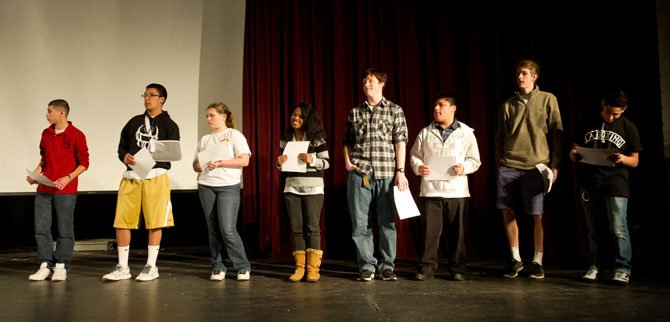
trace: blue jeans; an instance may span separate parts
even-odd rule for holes
[[[241,184],[217,187],[212,187],[198,184],[198,190],[201,203],[205,216],[208,229],[208,236],[211,254],[210,264],[214,270],[219,270],[223,272],[227,270],[222,258],[221,252],[224,245],[235,269],[239,271],[250,271],[250,265],[246,256],[243,243],[236,227],[241,198],[240,193]]]
[[[352,238],[356,246],[359,270],[381,271],[385,269],[393,269],[396,252],[396,232],[394,214],[392,203],[392,190],[393,178],[376,180],[370,180],[368,187],[363,186],[363,178],[357,173],[353,171],[348,173],[347,190],[348,202],[352,220]],[[374,255],[373,224],[369,216],[371,206],[375,207],[377,216],[377,224],[379,228],[379,264]]]
[[[614,244],[614,270],[630,273],[632,252],[627,220],[627,210],[628,198],[624,197],[607,197],[581,189],[581,200],[584,210],[587,224],[589,231],[589,250],[588,259],[589,265],[597,266],[599,246],[601,240],[600,231],[604,229],[599,224],[606,220],[607,226],[607,240],[611,240]]]
[[[69,270],[75,241],[74,230],[74,210],[77,198],[77,194],[54,194],[37,191],[35,196],[34,205],[34,216],[35,238],[37,246],[37,263],[47,262],[48,267],[52,267],[57,263],[63,263],[68,271]],[[52,209],[56,209],[57,230],[58,230],[56,250],[53,252],[53,240],[51,232],[52,224]]]

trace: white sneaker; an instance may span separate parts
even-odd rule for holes
[[[48,266],[47,262],[41,262],[40,267],[35,273],[30,275],[29,278],[30,281],[40,281],[44,280],[50,275],[51,271],[48,267]]]
[[[129,267],[124,267],[120,265],[117,264],[112,272],[105,275],[101,278],[105,281],[116,281],[130,279],[131,277]]]
[[[250,272],[248,271],[239,271],[237,275],[237,280],[240,281],[246,281],[250,280]]]
[[[582,277],[585,280],[591,281],[595,281],[597,279],[598,269],[596,266],[590,266],[588,270]]]
[[[220,270],[213,270],[213,271],[210,277],[210,280],[215,281],[221,281],[225,279],[225,277],[226,273]]]
[[[154,266],[147,264],[136,278],[137,281],[150,281],[155,279],[159,277],[159,275],[158,268]]]
[[[51,281],[55,282],[58,281],[65,281],[67,277],[67,272],[65,268],[64,263],[57,263],[54,268],[52,278],[51,276]]]
[[[624,271],[615,271],[612,281],[623,285],[627,285],[629,281],[629,273],[628,273]]]

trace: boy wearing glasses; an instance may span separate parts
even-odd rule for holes
[[[38,271],[28,277],[30,281],[42,281],[49,277],[53,268],[52,281],[62,281],[66,280],[74,247],[74,210],[77,198],[78,184],[78,176],[89,168],[89,155],[85,134],[78,129],[67,119],[70,108],[68,102],[62,99],[52,100],[48,105],[46,116],[47,120],[51,125],[42,132],[41,140],[39,145],[41,158],[33,173],[43,175],[53,181],[52,186],[39,183],[34,202],[34,217],[35,237],[37,245],[37,260],[40,264]],[[52,209],[56,210],[58,232],[56,248],[54,253],[51,230],[52,226]],[[29,175],[26,182],[33,184],[38,183]]]
[[[179,127],[162,107],[167,98],[167,92],[164,86],[153,83],[146,86],[145,94],[143,93],[145,112],[130,119],[121,131],[118,153],[119,160],[127,166],[119,187],[114,225],[116,232],[119,262],[112,272],[103,276],[103,280],[110,281],[117,281],[131,278],[128,262],[131,237],[130,229],[139,229],[140,209],[143,215],[145,226],[148,231],[148,256],[146,266],[135,279],[139,281],[150,281],[158,278],[159,274],[156,265],[162,234],[162,228],[174,226],[170,193],[170,184],[167,172],[171,167],[171,163],[158,161],[145,177],[141,178],[129,165],[135,165],[135,159],[134,155],[144,148],[154,153],[158,140],[180,140]]]

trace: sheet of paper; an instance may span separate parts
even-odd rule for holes
[[[153,160],[162,162],[179,161],[181,157],[180,141],[174,140],[159,140],[155,142],[155,152],[151,153]]]
[[[48,178],[40,174],[39,174],[33,172],[28,169],[25,170],[29,173],[28,174],[32,179],[41,184],[52,187],[55,187],[52,181]]]
[[[153,168],[156,163],[152,157],[148,149],[143,148],[134,155],[135,163],[134,165],[130,165],[130,167],[140,178],[145,179],[150,170]]]
[[[602,166],[614,166],[614,163],[607,160],[607,157],[612,154],[615,153],[615,149],[596,149],[588,148],[577,146],[575,151],[580,154],[582,158],[579,162],[595,165]]]
[[[309,141],[288,141],[283,153],[284,155],[288,156],[288,160],[282,164],[281,172],[298,172],[305,173],[307,164],[303,162],[298,159],[298,155],[301,153],[307,153],[309,145]]]
[[[216,144],[216,145],[208,149],[202,151],[198,153],[197,158],[198,156],[198,161],[200,165],[203,170],[207,169],[207,164],[211,161],[215,161],[224,160],[225,156],[225,149],[227,148],[227,144]]]
[[[420,216],[420,213],[409,188],[408,188],[401,192],[396,185],[393,188],[395,206],[399,217],[401,220],[413,217]]]
[[[542,178],[544,182],[544,192],[548,194],[551,190],[553,183],[554,173],[553,175],[553,170],[544,164],[541,163],[536,165],[536,167],[541,174]]]
[[[430,167],[431,174],[425,177],[425,179],[430,181],[435,180],[445,180],[453,176],[449,173],[449,169],[456,164],[456,157],[452,156],[436,156],[432,155],[426,157],[424,161],[426,165]]]

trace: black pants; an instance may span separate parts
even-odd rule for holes
[[[321,239],[320,232],[320,222],[322,206],[324,199],[324,194],[308,195],[300,195],[289,193],[285,193],[284,195],[294,241],[294,250],[303,250],[310,248],[320,250],[320,243]]]
[[[464,240],[466,211],[466,198],[438,198],[422,197],[421,201],[423,209],[423,226],[425,234],[423,252],[421,257],[420,268],[425,273],[434,274],[438,266],[438,251],[440,244],[443,227],[446,227],[446,242],[449,271],[453,273],[462,273],[465,268],[465,263],[466,253]]]

